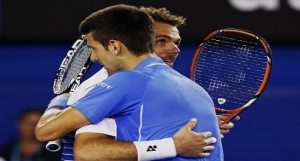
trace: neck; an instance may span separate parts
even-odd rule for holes
[[[124,69],[127,70],[131,70],[135,68],[139,63],[145,59],[147,59],[147,58],[155,56],[155,55],[150,53],[146,53],[140,56],[130,55],[132,54],[128,55],[129,56],[125,59],[124,60]]]

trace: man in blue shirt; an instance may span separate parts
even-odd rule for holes
[[[54,119],[39,123],[36,130],[38,138],[42,140],[51,140],[56,139],[79,127],[91,123],[97,123],[103,119],[109,117],[114,117],[118,125],[117,140],[131,141],[159,139],[170,137],[192,117],[198,118],[198,123],[194,129],[196,132],[205,131],[211,131],[216,138],[215,149],[206,160],[223,160],[222,146],[221,144],[217,119],[216,118],[212,101],[205,91],[199,86],[190,80],[169,67],[159,58],[153,56],[154,30],[154,24],[146,24],[148,20],[139,21],[135,21],[139,12],[135,10],[134,15],[128,13],[127,18],[124,9],[120,14],[111,13],[117,8],[112,7],[93,14],[84,21],[81,25],[81,31],[87,35],[88,39],[88,43],[92,50],[91,59],[105,65],[109,74],[111,76],[93,87],[85,96],[58,115]],[[49,106],[49,110],[53,107],[62,106],[62,99],[58,97],[53,100]],[[150,151],[157,149],[159,150],[161,146],[156,145],[151,148]],[[174,160],[189,159],[190,158],[175,157]],[[177,155],[171,152],[170,157]],[[100,18],[105,15],[110,18]],[[204,158],[193,158],[197,160]],[[62,124],[67,121],[69,124]],[[125,127],[119,128],[119,125]]]

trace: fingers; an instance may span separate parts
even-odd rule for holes
[[[191,130],[194,128],[197,122],[197,119],[196,118],[192,118],[184,127],[186,127]]]
[[[215,149],[215,147],[213,146],[207,145],[209,146],[205,146],[203,149],[203,151],[211,151]]]
[[[210,151],[214,150],[216,148],[212,145],[218,140],[214,137],[212,137],[212,132],[207,131],[198,133],[191,130],[195,127],[195,126],[197,122],[197,119],[193,118],[188,121],[186,125],[179,129],[173,137],[173,139],[176,149],[177,155],[185,157],[206,157],[210,155]]]
[[[228,117],[228,115],[217,115],[219,123],[220,130],[221,136],[221,138],[224,138],[224,134],[228,134],[230,129],[234,127],[234,124],[232,122],[224,123],[223,123]],[[240,117],[238,116],[236,116],[232,119],[235,120],[240,120]]]
[[[203,149],[203,152],[199,154],[199,157],[206,157],[210,156],[209,150],[210,151],[211,151],[215,149],[215,147],[213,146],[207,145],[209,146],[205,146]]]
[[[220,125],[220,129],[228,130],[234,127],[234,124],[231,122],[227,122],[229,123],[223,124]]]
[[[224,137],[224,136],[221,132],[220,137],[222,140]]]
[[[224,134],[228,134],[230,129],[234,127],[234,124],[230,122],[229,123],[223,124],[220,125],[220,128],[221,138],[224,138]]]
[[[209,137],[204,140],[208,145],[211,144],[215,143],[217,140],[215,137]]]
[[[221,121],[225,121],[228,117],[230,115],[223,114],[225,115],[217,115],[218,120]],[[235,116],[231,119],[233,120],[237,120],[235,121],[240,120],[240,116],[236,115],[238,116]]]
[[[199,157],[206,157],[210,156],[210,153],[201,153],[200,152]]]
[[[240,116],[236,116],[232,119],[235,120],[240,120]]]

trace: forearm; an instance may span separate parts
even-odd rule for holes
[[[58,115],[62,113],[62,109],[58,108],[53,108],[51,109],[46,111],[41,117],[39,121],[36,126],[35,133],[38,140],[43,141],[55,140],[59,138],[54,137],[56,138],[51,139],[48,137],[52,137],[50,135],[54,134],[56,132],[51,130],[53,130],[53,127],[47,125],[51,120],[55,119]],[[58,129],[57,132],[59,132]]]
[[[116,140],[113,138],[101,133],[87,132],[87,128],[85,132],[81,131],[80,133],[76,135],[74,150],[74,155],[77,160],[82,161],[105,160],[151,160],[162,159],[178,155],[182,157],[206,157],[210,155],[209,151],[214,150],[214,146],[212,144],[216,142],[216,138],[211,137],[211,132],[207,132],[197,133],[190,130],[196,125],[197,119],[192,119],[176,133],[173,138],[167,138],[159,140],[146,141],[136,142],[123,142]],[[148,147],[156,150],[157,151],[147,152]]]
[[[76,139],[74,147],[74,156],[76,161],[85,161],[108,160],[106,161],[113,160],[121,160],[126,161],[137,160],[137,151],[133,142],[123,142],[114,140],[114,138],[103,134],[94,133],[89,133],[88,135],[84,134],[77,134]]]
[[[38,123],[36,127],[35,133],[38,140],[42,141],[46,141],[55,140],[60,138],[70,132],[82,126],[86,125],[90,123],[90,121],[76,109],[72,107],[70,107],[63,110],[55,109],[51,109],[45,112]]]
[[[91,133],[87,134],[77,134],[74,149],[74,154],[75,160],[80,161],[113,160],[131,161],[132,160],[151,160],[162,159],[176,156],[176,151],[174,143],[172,138],[163,139],[159,140],[146,141],[134,142],[126,142],[115,140],[111,137],[107,136],[103,134],[95,133]],[[154,151],[149,152],[148,150],[149,148]]]

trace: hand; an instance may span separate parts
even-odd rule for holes
[[[68,93],[64,93],[59,95],[58,95],[51,100],[50,103],[54,101],[55,99],[63,97],[64,97],[68,98],[72,95]]]
[[[194,118],[193,118],[183,127],[174,135],[173,139],[175,144],[176,150],[178,155],[185,157],[206,157],[210,155],[209,151],[213,150],[216,148],[213,146],[209,144],[216,142],[216,138],[213,137],[209,137],[212,135],[211,132],[205,132],[197,133],[192,131],[192,127],[193,129],[198,121]]]
[[[234,126],[235,125],[231,122],[225,123],[223,125],[224,120],[226,120],[228,116],[226,115],[217,115],[219,125],[221,134],[221,138],[224,138],[224,134],[228,134],[229,133],[229,129],[233,128]],[[240,117],[239,116],[235,116],[233,120],[240,120]]]

